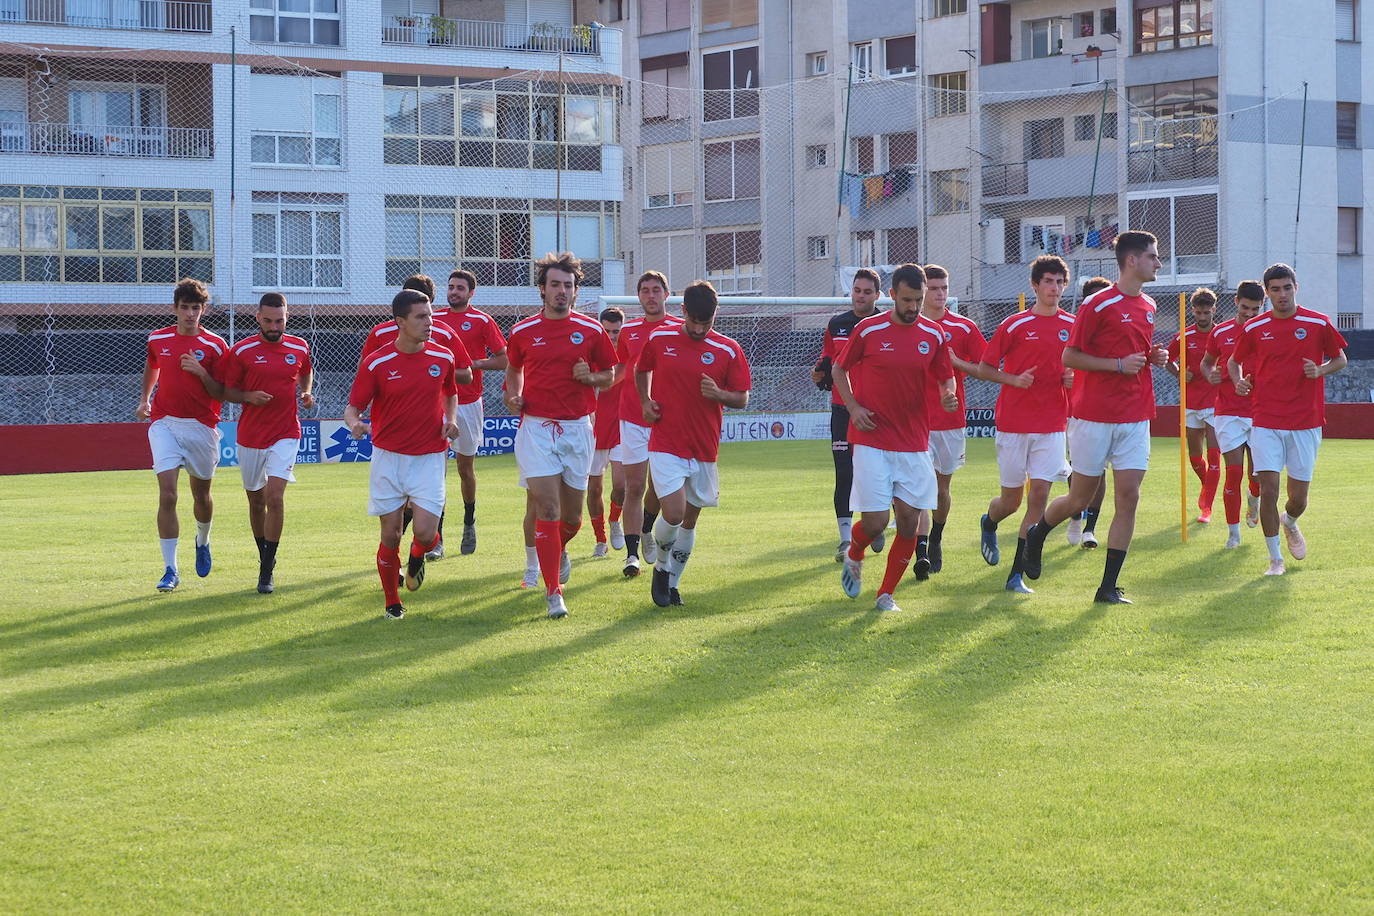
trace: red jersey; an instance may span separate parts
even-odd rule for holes
[[[572,310],[566,319],[548,319],[541,313],[516,323],[511,331],[508,350],[509,366],[524,370],[524,415],[556,420],[577,419],[591,414],[596,406],[596,389],[573,378],[573,367],[578,360],[585,360],[593,373],[613,368],[618,362],[609,336],[597,320]]]
[[[650,395],[660,406],[660,419],[651,426],[648,450],[709,462],[717,461],[723,410],[722,403],[702,396],[700,388],[702,377],[708,376],[724,391],[748,391],[751,387],[751,374],[744,352],[736,341],[713,330],[702,340],[692,340],[677,322],[675,327],[655,330],[639,352],[636,371],[652,372]]]
[[[283,335],[277,343],[269,343],[259,334],[240,341],[231,348],[227,357],[224,384],[244,391],[261,390],[272,395],[272,400],[261,406],[244,404],[238,424],[237,443],[251,448],[264,449],[283,439],[300,438],[301,430],[297,408],[297,382],[300,377],[311,373],[312,365],[307,342],[299,337]]]
[[[628,381],[623,378],[611,387],[597,392],[593,424],[596,450],[613,449],[620,441],[620,428],[619,424],[621,387]]]
[[[500,353],[506,349],[506,342],[495,320],[489,315],[475,308],[459,312],[443,309],[432,313],[436,326],[441,324],[449,329],[462,344],[471,359],[485,359],[489,355]],[[460,404],[466,404],[481,400],[483,393],[483,370],[473,369],[472,383],[459,385],[458,399]]]
[[[1187,370],[1193,374],[1187,385],[1186,408],[1192,410],[1201,410],[1214,407],[1217,387],[1210,382],[1201,370],[1201,364],[1210,332],[1201,334],[1194,325],[1186,327],[1187,343]],[[1177,334],[1168,346],[1168,354],[1171,361],[1177,362],[1179,355],[1179,339]]]
[[[1303,372],[1303,359],[1309,359],[1318,365],[1338,355],[1348,344],[1326,315],[1298,305],[1294,315],[1281,319],[1271,311],[1255,317],[1244,325],[1232,357],[1243,364],[1253,377],[1253,420],[1256,427],[1290,430],[1317,428],[1324,425],[1324,378],[1308,379]]]
[[[939,319],[927,319],[941,328],[949,354],[976,365],[980,362],[986,342],[974,321],[946,309],[944,316]],[[941,388],[939,382],[932,380],[926,391],[928,416],[931,430],[944,430],[961,429],[966,426],[964,373],[955,370],[958,409],[953,412],[945,411],[941,405]]]
[[[179,335],[175,325],[152,332],[147,338],[146,349],[147,363],[157,368],[157,386],[151,401],[151,420],[155,421],[165,416],[194,419],[213,429],[220,419],[221,403],[209,396],[199,377],[181,368],[181,356],[185,353],[192,353],[213,378],[223,382],[224,369],[223,360],[229,349],[227,342],[216,334],[202,329],[196,335]]]
[[[1236,320],[1232,319],[1216,325],[1208,338],[1204,353],[1214,355],[1216,368],[1222,375],[1222,382],[1215,387],[1214,413],[1218,416],[1235,416],[1249,418],[1252,414],[1252,398],[1248,395],[1242,396],[1236,392],[1235,387],[1229,376],[1228,364],[1239,338],[1241,329]]]
[[[859,431],[851,420],[848,433],[851,443],[892,451],[919,452],[928,450],[929,430],[927,386],[953,378],[954,373],[941,327],[920,316],[912,325],[901,325],[887,312],[866,318],[856,326],[837,364],[847,372],[856,400],[873,413],[878,428],[871,431]]]
[[[1062,354],[1068,342],[1075,316],[1062,309],[1051,315],[1039,315],[1032,312],[1017,312],[1001,322],[981,356],[981,361],[1015,376],[1032,369],[1036,372],[1031,386],[1023,389],[1012,385],[1001,385],[995,409],[997,431],[1011,433],[1051,433],[1065,431],[1069,405],[1069,389],[1064,386]]]
[[[365,339],[360,360],[360,366],[366,357],[384,347],[392,344],[397,340],[399,327],[394,320],[388,320],[374,326]],[[456,351],[460,343],[451,329],[445,324],[436,320],[431,326],[431,341],[447,349]]]
[[[652,332],[673,328],[681,324],[681,318],[666,314],[659,322],[650,323],[644,318],[629,319],[623,324],[617,346],[618,361],[624,366],[624,377],[627,381],[620,393],[619,420],[646,427],[634,378],[637,359]]]
[[[862,320],[851,308],[831,318],[828,323],[823,338],[822,356],[830,359],[832,366],[837,361],[854,327]],[[844,405],[838,393],[832,386],[830,399],[832,404]]]
[[[389,344],[369,356],[358,369],[349,397],[349,403],[361,412],[371,404],[372,440],[376,447],[403,454],[418,455],[446,451],[449,443],[444,434],[446,397],[457,395],[456,369],[469,367],[470,362],[461,350],[456,353],[428,341],[422,349],[414,353],[406,353]]]
[[[1083,300],[1066,344],[1088,355],[1110,359],[1122,358],[1139,353],[1149,354],[1152,346],[1155,315],[1155,301],[1146,295],[1128,296],[1114,284]],[[1130,423],[1152,419],[1155,411],[1151,368],[1148,362],[1135,376],[1117,372],[1085,371],[1075,377],[1075,395],[1073,399],[1073,416],[1089,421],[1111,423]]]

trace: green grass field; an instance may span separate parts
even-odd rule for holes
[[[1173,441],[1159,440],[1123,582],[1135,606],[1107,608],[1090,603],[1104,555],[1069,548],[1056,530],[1036,596],[1011,596],[977,554],[976,520],[997,483],[990,442],[971,443],[969,466],[957,477],[942,574],[899,589],[900,614],[871,611],[882,561],[869,563],[859,601],[839,593],[826,443],[734,445],[721,452],[723,508],[706,512],[683,587],[687,608],[655,609],[646,578],[623,581],[617,561],[592,561],[589,527],[575,540],[568,620],[547,621],[541,595],[519,591],[521,495],[509,457],[480,460],[479,554],[435,563],[402,622],[383,621],[364,466],[305,466],[291,489],[275,596],[255,594],[256,559],[236,470],[223,470],[216,486],[215,572],[203,581],[191,572],[189,495],[183,490],[183,587],[161,596],[149,472],[0,478],[0,912],[967,912],[1371,912],[1374,900],[1374,619],[1371,613],[1369,443],[1327,440],[1304,525],[1312,552],[1282,579],[1261,579],[1267,557],[1257,528],[1239,551],[1222,551],[1223,518],[1178,543],[1177,455]]]

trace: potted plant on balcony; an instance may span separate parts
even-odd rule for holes
[[[428,43],[432,45],[454,45],[457,34],[457,23],[452,20],[436,15],[430,15],[427,21],[429,34]]]
[[[1102,56],[1102,49],[1095,45],[1088,45],[1084,53],[1086,58],[1098,58]]]
[[[541,21],[530,24],[530,36],[527,47],[532,50],[558,50],[558,27],[555,23],[547,21]]]

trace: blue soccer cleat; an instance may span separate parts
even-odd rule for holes
[[[1022,594],[1033,594],[1035,591],[1025,584],[1023,580],[1022,574],[1018,572],[1009,577],[1005,585],[1005,590],[1011,592]]]
[[[209,543],[202,545],[197,544],[195,548],[195,567],[197,575],[202,578],[206,577],[210,574],[212,567],[212,557]]]
[[[170,592],[176,589],[179,585],[179,577],[176,571],[171,567],[166,567],[163,576],[155,588],[160,592]]]
[[[981,540],[981,553],[988,565],[997,566],[1000,560],[1000,553],[995,525],[991,523],[989,517],[986,513],[981,516],[980,522]]]

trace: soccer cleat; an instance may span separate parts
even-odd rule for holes
[[[1282,525],[1290,555],[1296,560],[1303,560],[1307,553],[1306,540],[1295,521],[1292,526]]]
[[[685,606],[679,591],[676,587],[670,587],[669,592],[669,602],[670,606]]]
[[[980,519],[981,541],[981,553],[986,563],[991,566],[996,566],[1000,561],[1000,553],[997,536],[996,527],[991,525],[989,517],[985,512]]]
[[[1286,574],[1286,567],[1283,559],[1271,559],[1268,570],[1263,574],[1266,576],[1280,576]]]
[[[1014,573],[1008,579],[1005,585],[1005,590],[1011,592],[1022,594],[1033,594],[1035,591],[1025,584],[1021,573]]]
[[[274,592],[274,584],[273,567],[263,568],[260,567],[260,571],[257,584],[257,591],[261,594],[270,594]]]
[[[170,592],[176,589],[179,585],[179,577],[176,571],[171,567],[166,567],[163,576],[156,586],[156,590],[160,592]]]
[[[863,563],[846,556],[843,562],[841,584],[845,595],[851,598],[855,598],[860,594]]]
[[[1235,549],[1240,547],[1241,543],[1240,535],[1237,531],[1229,534],[1228,538],[1225,544],[1225,549]]]
[[[404,606],[400,603],[386,605],[385,612],[386,619],[397,620],[404,618]]]
[[[648,533],[641,536],[641,552],[643,560],[647,564],[651,564],[655,563],[658,555],[658,550],[657,545],[652,533]]]
[[[212,561],[210,545],[207,543],[203,545],[197,544],[195,547],[195,567],[197,575],[202,578],[206,577],[210,574],[212,566]]]
[[[469,555],[475,552],[477,545],[477,538],[475,525],[464,525],[462,537],[460,543],[460,553],[463,555]]]
[[[1080,547],[1086,550],[1096,549],[1100,544],[1094,532],[1090,531],[1084,531],[1081,536]]]
[[[1247,495],[1247,506],[1245,520],[1247,527],[1253,528],[1258,526],[1259,520],[1259,496]]]
[[[871,552],[875,554],[881,553],[885,545],[886,537],[885,531],[881,531],[871,542],[870,547]]]
[[[925,556],[917,556],[912,564],[912,568],[913,574],[918,581],[924,581],[928,580],[931,573],[931,562],[929,558]]]
[[[617,551],[624,549],[625,545],[625,541],[622,524],[619,522],[611,522],[609,528],[610,544],[611,548]]]
[[[525,571],[519,587],[523,589],[532,588],[538,585],[540,575],[538,567],[527,567]]]
[[[1212,507],[1203,507],[1200,511],[1197,517],[1197,522],[1204,524],[1210,523],[1212,516]]]
[[[426,561],[434,561],[443,559],[445,555],[443,542],[441,538],[433,549],[425,554]]]
[[[1133,602],[1125,597],[1123,590],[1119,587],[1114,587],[1109,589],[1099,587],[1094,598],[1094,603],[1115,604],[1132,604]]]
[[[561,592],[555,592],[546,596],[547,608],[547,616],[551,619],[562,619],[568,615],[568,611]]]
[[[902,610],[896,603],[892,595],[885,593],[877,595],[875,603],[875,610],[882,612],[894,612]]]
[[[836,548],[835,561],[838,563],[842,563],[849,550],[851,543],[849,540],[841,540]]]
[[[595,559],[603,559],[607,557],[609,553],[607,542],[599,542],[595,544],[592,556]]]
[[[930,571],[932,574],[939,573],[942,568],[942,554],[941,541],[931,540],[928,546],[928,552]]]
[[[632,578],[637,577],[640,573],[640,561],[638,557],[634,556],[627,556],[625,562],[622,572],[625,578]]]
[[[665,607],[669,606],[671,599],[670,581],[669,572],[655,567],[652,574],[651,585],[651,598],[658,607]]]
[[[1035,581],[1039,578],[1042,570],[1042,556],[1045,537],[1048,532],[1036,533],[1043,531],[1038,523],[1028,530],[1023,557],[1022,569],[1025,577]],[[1085,540],[1083,546],[1087,547],[1086,543],[1087,531],[1084,535]],[[1094,538],[1094,547],[1096,542]]]
[[[414,591],[420,589],[425,577],[425,555],[418,556],[412,555],[408,557],[404,579],[404,584],[407,590]]]
[[[1080,515],[1074,515],[1069,519],[1066,532],[1067,543],[1071,546],[1076,546],[1080,543],[1082,535],[1082,519]]]
[[[560,557],[559,574],[559,584],[566,584],[570,580],[572,568],[570,559],[566,550],[563,550]]]

